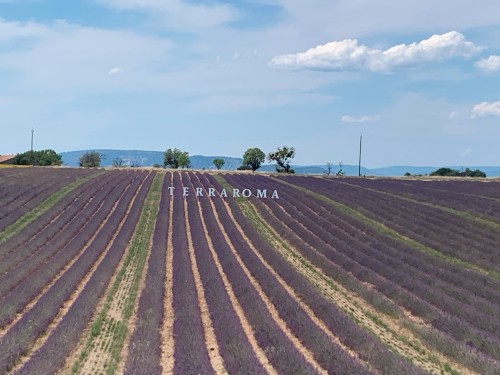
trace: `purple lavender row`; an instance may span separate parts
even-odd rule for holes
[[[500,198],[495,198],[474,194],[473,185],[469,185],[473,190],[466,192],[456,192],[428,186],[417,185],[404,183],[404,181],[396,180],[364,180],[348,179],[346,181],[353,185],[371,188],[397,195],[409,197],[421,201],[464,211],[476,216],[483,216],[490,220],[496,221],[500,223]],[[489,183],[495,185],[497,190],[500,190],[500,184],[494,182]]]
[[[382,343],[356,325],[349,317],[339,310],[335,304],[325,298],[299,273],[291,266],[260,237],[253,226],[249,223],[245,226],[248,235],[259,249],[261,254],[273,268],[295,291],[300,297],[344,344],[359,354],[361,358],[383,373],[395,373],[416,374],[425,372],[408,363],[405,359],[388,350]],[[249,178],[245,179],[244,185],[240,185],[232,176],[223,176],[232,184],[237,187],[252,186],[253,179]],[[233,210],[238,222],[243,223],[247,220],[241,212],[234,207]],[[229,200],[230,205],[236,205],[235,201]],[[358,373],[356,370],[350,373]]]
[[[84,245],[88,238],[82,237],[79,233],[95,233],[112,209],[115,201],[123,194],[125,189],[132,181],[124,181],[109,195],[105,190],[95,201],[96,205],[92,208],[97,210],[87,219],[84,214],[73,222],[66,232],[74,233],[73,237],[68,241],[58,236],[53,241],[46,244],[26,262],[19,265],[0,278],[0,305],[0,327],[12,319],[13,315],[21,311],[28,302],[37,295],[42,288],[69,262],[73,259]],[[104,205],[99,208],[98,201],[105,200]]]
[[[384,218],[392,219],[393,225],[397,225],[399,229],[404,230],[409,225],[401,225],[401,222],[407,224],[411,221],[414,227],[431,227],[430,223],[436,228],[440,228],[438,232],[430,231],[420,237],[420,241],[427,241],[430,246],[441,246],[443,241],[443,231],[441,227],[448,228],[453,235],[446,242],[449,248],[461,248],[472,260],[477,258],[486,259],[482,264],[488,266],[491,261],[491,257],[500,259],[496,250],[498,241],[500,241],[500,233],[481,223],[472,221],[432,208],[409,202],[402,201],[396,197],[390,197],[386,195],[343,185],[337,187],[336,192],[340,189],[351,194],[361,195],[362,199],[358,201],[363,208],[377,213],[382,213]],[[468,231],[463,234],[464,221],[468,222]],[[379,208],[383,206],[384,212]]]
[[[360,210],[369,216],[391,227],[397,227],[401,233],[451,256],[456,256],[465,261],[479,265],[489,270],[499,269],[500,259],[496,250],[500,241],[500,233],[493,230],[481,224],[467,220],[467,231],[464,232],[464,219],[459,218],[454,215],[445,213],[439,210],[409,202],[387,197],[370,191],[355,192],[347,186],[325,180],[314,181],[308,177],[299,180],[288,180],[292,183],[300,182],[301,186],[305,186],[332,199],[348,205]],[[434,225],[429,225],[430,221],[434,221]],[[437,223],[434,218],[438,219]]]
[[[443,191],[453,195],[457,194],[460,195],[466,194],[467,195],[474,195],[480,197],[495,198],[500,199],[500,185],[498,181],[475,181],[455,179],[456,180],[435,180],[431,181],[419,180],[396,180],[395,182],[408,186],[414,187],[420,190],[439,191]],[[383,179],[384,182],[389,180]]]
[[[222,236],[210,203],[205,199],[200,199],[203,215],[209,234],[224,271],[240,304],[245,310],[245,315],[252,327],[258,344],[264,351],[272,366],[281,374],[290,374],[295,373],[312,374],[317,372],[306,362],[301,353],[297,350],[272,318],[264,303],[250,281],[243,272],[225,240]],[[214,186],[202,176],[198,175],[202,179],[201,183],[207,188]],[[225,209],[218,204],[217,212],[222,215]],[[220,221],[230,220],[226,215]]]
[[[0,257],[0,275],[2,276],[7,273],[18,273],[13,269],[18,264],[37,254],[44,246],[55,241],[64,244],[70,241],[76,234],[80,230],[81,226],[69,225],[76,221],[81,223],[82,225],[89,220],[95,214],[98,207],[106,198],[112,190],[113,186],[109,184],[115,177],[117,178],[116,185],[125,178],[125,174],[120,177],[110,173],[108,178],[102,178],[94,182],[94,189],[87,189],[81,192],[79,196],[71,201],[71,205],[65,208],[56,219],[35,235],[29,234],[30,230],[22,231],[29,233],[14,240],[0,245],[3,253]],[[102,194],[105,188],[106,194]]]
[[[189,224],[198,268],[203,285],[212,323],[223,360],[227,371],[232,374],[265,374],[264,370],[258,361],[245,334],[227,293],[221,278],[212,258],[202,224],[196,197],[187,197]],[[191,179],[197,179],[192,175],[182,174],[183,185],[194,189]],[[211,238],[217,234],[211,233]]]
[[[13,366],[18,358],[28,354],[29,347],[36,338],[45,331],[63,304],[74,291],[78,284],[90,270],[110,241],[117,229],[120,222],[126,213],[129,204],[140,185],[138,180],[131,188],[127,190],[113,213],[90,246],[71,268],[44,294],[33,308],[26,313],[22,317],[0,340],[0,371],[7,370]],[[94,232],[82,231],[81,236],[88,240]]]
[[[469,345],[478,349],[491,356],[498,357],[498,339],[492,334],[481,331],[458,319],[442,312],[425,301],[426,295],[421,296],[424,300],[414,294],[421,291],[416,287],[422,281],[405,278],[407,276],[394,277],[395,270],[390,269],[359,252],[364,245],[353,237],[349,238],[344,242],[339,240],[339,236],[342,236],[342,231],[332,234],[331,229],[327,230],[320,227],[318,223],[318,217],[315,213],[309,218],[302,216],[298,210],[289,212],[295,219],[291,219],[284,215],[279,210],[273,209],[274,214],[282,220],[306,242],[324,254],[327,258],[351,272],[361,280],[372,284],[388,297],[397,301],[415,314],[422,317],[431,323],[439,326],[447,332],[453,334],[456,339],[464,341],[473,338]],[[309,198],[301,195],[300,199],[310,204]],[[408,291],[401,290],[400,284],[407,285]],[[311,232],[306,231],[298,222],[307,226]],[[299,205],[299,201],[291,197],[295,205]],[[287,200],[281,199],[279,204],[284,205]],[[376,235],[372,232],[368,241],[372,241],[371,236]],[[378,274],[383,274],[383,279]],[[333,221],[338,220],[334,216]]]
[[[407,289],[411,290],[415,289],[415,293],[425,298],[434,305],[453,315],[454,314],[467,321],[478,328],[496,334],[500,329],[500,319],[494,317],[499,308],[497,300],[485,301],[475,297],[475,289],[468,292],[435,279],[431,274],[425,274],[418,269],[412,270],[418,260],[418,256],[413,258],[408,256],[408,250],[399,251],[401,244],[372,230],[370,238],[365,240],[370,242],[368,247],[356,239],[350,239],[355,237],[357,232],[363,234],[367,229],[362,232],[357,228],[351,226],[350,230],[346,227],[341,230],[330,222],[331,217],[324,218],[320,215],[318,216],[316,211],[311,214],[315,216],[314,223],[310,219],[312,227],[320,224],[324,233],[320,234],[320,238],[330,238],[334,241],[344,238],[345,242],[350,244],[358,250],[363,252],[371,261],[378,260],[381,270],[384,266],[387,272],[383,275],[391,274],[394,278],[398,272],[402,280],[416,280],[408,283]],[[440,287],[451,296],[438,292]],[[303,205],[303,201],[297,202],[296,206]],[[307,217],[303,217],[299,220],[304,223]],[[283,205],[289,204],[286,200],[282,200]],[[296,194],[295,200],[303,196]],[[309,209],[308,205],[304,206],[305,211]],[[433,279],[426,282],[430,276]],[[470,302],[468,306],[465,302]]]
[[[2,180],[0,194],[0,203],[5,206],[17,200],[21,200],[21,204],[27,201],[26,193],[31,194],[31,191],[35,185],[40,187],[47,186],[57,181],[55,177],[57,172],[55,170],[45,171],[37,169],[32,169],[31,168],[22,170],[22,172],[8,177]],[[70,174],[75,174],[71,171],[67,170],[63,172],[66,177]]]
[[[140,296],[139,305],[136,317],[136,327],[130,339],[127,360],[125,367],[125,374],[158,374],[162,373],[161,358],[161,329],[164,316],[164,305],[163,300],[165,292],[166,264],[166,255],[168,238],[170,196],[168,190],[170,183],[170,176],[168,172],[164,179],[159,209],[154,232],[150,258],[148,263],[144,289]]]
[[[63,174],[60,176],[53,176],[54,178],[46,185],[44,184],[38,185],[38,181],[34,181],[33,185],[30,185],[31,189],[26,193],[17,197],[10,205],[2,205],[2,215],[0,215],[0,231],[5,229],[23,215],[36,207],[51,195],[70,183],[78,179],[78,175],[67,175]]]
[[[43,374],[55,374],[63,367],[67,358],[75,348],[85,329],[90,323],[98,303],[102,297],[126,250],[133,234],[142,211],[143,205],[154,177],[155,173],[140,173],[145,179],[133,204],[131,200],[137,189],[130,189],[126,200],[120,201],[118,209],[124,213],[132,203],[130,211],[126,216],[124,224],[103,260],[85,286],[76,300],[60,323],[51,333],[44,345],[34,353],[24,366],[14,374],[20,375]],[[119,221],[124,217],[122,213],[117,220]],[[102,248],[108,244],[101,243]]]
[[[350,243],[350,238],[353,237],[360,241],[370,242],[370,255],[379,259],[385,264],[408,274],[412,274],[418,280],[432,279],[431,289],[440,289],[451,297],[475,307],[479,313],[483,312],[492,315],[500,309],[500,290],[496,288],[484,288],[484,276],[479,276],[475,282],[468,276],[471,272],[459,267],[451,265],[443,261],[437,261],[436,266],[434,258],[409,247],[405,247],[402,252],[400,243],[380,234],[375,230],[364,225],[360,228],[360,223],[350,223],[345,220],[341,231],[337,225],[332,224],[334,218],[338,224],[340,217],[346,217],[337,212],[334,216],[314,199],[306,197],[296,191],[290,190],[290,200],[297,202],[291,210],[298,209],[304,216],[306,221],[308,215],[314,215],[316,224],[321,223],[324,229],[338,239],[343,237],[346,243]],[[482,290],[478,295],[478,289],[485,289],[485,297],[481,296]],[[270,186],[280,189],[279,185],[272,182]],[[287,200],[283,200],[282,205],[291,205]],[[358,235],[366,233],[370,234],[370,238]],[[309,204],[304,205],[304,198]],[[442,275],[444,280],[439,279]]]
[[[76,217],[79,213],[74,211],[74,206],[79,205],[78,201],[87,199],[91,200],[95,192],[95,187],[103,186],[102,184],[116,183],[115,179],[121,180],[126,177],[122,172],[112,171],[106,173],[96,181],[92,179],[84,183],[57,202],[41,216],[27,226],[19,233],[0,245],[0,253],[2,257],[21,248],[28,247],[32,247],[32,241],[36,241],[50,238],[57,234],[58,226],[54,224],[62,219],[57,217],[61,215],[67,216],[66,212],[72,211]]]
[[[174,351],[174,374],[213,374],[213,372],[205,343],[204,331],[196,290],[194,278],[191,268],[187,240],[187,229],[185,223],[185,216],[183,199],[176,198],[173,203],[173,274],[173,305],[175,316],[173,331],[175,344]],[[179,174],[174,173],[174,185],[176,191],[182,190]]]

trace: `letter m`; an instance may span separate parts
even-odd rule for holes
[[[267,190],[265,189],[263,190],[257,189],[257,195],[256,193],[257,198],[267,198]]]

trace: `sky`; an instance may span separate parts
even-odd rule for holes
[[[489,0],[307,0],[0,0],[0,155],[29,151],[33,128],[35,149],[53,149],[59,152],[88,149],[159,150],[176,147],[193,154],[241,157],[247,148],[258,147],[267,153],[285,145],[296,147],[294,164],[311,165],[331,163],[358,164],[360,134],[363,138],[363,165],[370,168],[397,165],[432,166],[500,166],[500,2]]]

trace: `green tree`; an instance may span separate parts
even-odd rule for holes
[[[225,163],[224,159],[218,158],[217,158],[213,160],[213,163],[217,170],[220,170],[225,164]]]
[[[250,169],[253,171],[255,171],[260,168],[261,164],[265,161],[265,154],[261,149],[257,148],[251,148],[247,150],[246,151],[243,156],[243,163],[242,167],[247,167],[241,170],[246,170]]]
[[[88,168],[96,167],[100,167],[103,156],[99,153],[94,151],[90,151],[83,154],[79,159],[79,163],[80,167],[90,167]]]
[[[267,157],[269,161],[276,161],[276,171],[279,173],[295,173],[290,164],[291,160],[295,157],[295,147],[282,146],[284,147],[278,148],[276,152],[269,153]]]
[[[48,150],[34,151],[27,151],[23,153],[16,155],[13,160],[13,164],[18,165],[26,165],[47,166],[58,166],[62,164],[62,157],[53,150],[47,149]]]
[[[184,151],[175,148],[173,149],[167,149],[164,154],[164,166],[170,168],[174,169],[178,169],[179,167],[184,168],[190,168],[191,164],[188,152]]]

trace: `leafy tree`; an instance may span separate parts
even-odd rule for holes
[[[247,170],[252,169],[250,170],[255,171],[260,168],[261,164],[264,162],[266,157],[264,152],[261,149],[257,148],[249,148],[251,149],[247,149],[243,156],[243,164],[242,166]]]
[[[13,164],[18,165],[25,165],[48,166],[58,166],[62,164],[62,157],[53,150],[47,149],[48,150],[34,151],[27,151],[23,153],[16,155],[13,160]]]
[[[224,159],[218,158],[217,158],[213,160],[213,163],[217,170],[220,170],[225,164],[225,163]]]
[[[90,151],[83,154],[79,159],[79,163],[80,167],[100,167],[103,156],[99,153],[94,151]]]
[[[430,174],[432,176],[441,176],[462,177],[486,177],[486,173],[483,172],[478,169],[474,170],[469,169],[471,168],[466,168],[465,171],[461,171],[449,168],[439,168],[439,169],[435,171]]]
[[[189,153],[185,151],[182,151],[176,148],[172,149],[167,149],[164,154],[164,166],[170,168],[174,169],[178,169],[179,167],[184,168],[190,168],[191,164],[189,157]]]
[[[295,173],[295,171],[291,168],[290,163],[293,158],[294,158],[295,154],[295,147],[282,146],[284,147],[278,148],[276,152],[269,153],[267,157],[269,161],[276,161],[276,171],[279,173]]]

